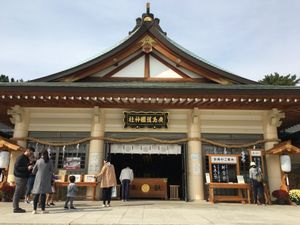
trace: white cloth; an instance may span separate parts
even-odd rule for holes
[[[0,151],[0,168],[7,168],[9,164],[10,154],[8,151]]]
[[[128,167],[127,167],[123,169],[122,170],[119,178],[122,183],[122,180],[128,179],[128,180],[132,181],[134,177],[132,169],[131,169]]]

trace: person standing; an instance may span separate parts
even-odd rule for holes
[[[119,178],[121,182],[122,190],[122,201],[128,201],[129,185],[132,181],[134,178],[133,170],[128,166],[122,169],[122,170]]]
[[[69,209],[68,204],[70,201],[70,209],[76,209],[73,204],[74,196],[75,198],[78,190],[78,189],[75,183],[75,176],[70,176],[69,179],[70,182],[67,189],[67,199],[64,206],[64,209]]]
[[[110,163],[110,159],[108,158],[107,157],[104,161],[104,164],[99,174],[95,175],[96,178],[100,178],[101,179],[100,184],[101,189],[102,187],[102,195],[103,203],[103,207],[108,207],[112,206],[110,204],[112,191],[112,187],[116,186],[117,185],[115,171],[114,165]]]
[[[54,202],[54,195],[56,191],[55,188],[55,181],[57,178],[53,173],[51,180],[51,192],[49,193],[47,193],[46,198],[46,206],[51,207],[49,206],[53,206],[55,205]]]
[[[25,200],[24,202],[28,204],[30,204],[30,198],[32,189],[34,184],[35,176],[36,175],[32,174],[32,169],[31,172],[27,181],[27,186],[25,196]],[[37,159],[35,157],[33,153],[30,158],[30,165],[32,165],[34,167],[35,164]]]
[[[41,157],[36,163],[33,169],[33,174],[36,174],[36,176],[32,192],[34,194],[33,209],[33,214],[37,214],[37,207],[39,200],[40,196],[41,198],[41,205],[42,213],[48,213],[48,211],[45,211],[46,195],[46,193],[50,193],[51,191],[51,180],[53,172],[53,165],[51,159],[49,158],[49,154],[47,150],[44,150],[41,155]]]
[[[250,165],[249,173],[249,177],[250,179],[253,192],[254,204],[261,204],[260,199],[263,199],[263,183],[261,179],[262,175],[261,169],[256,166],[255,162],[251,162]]]
[[[13,197],[13,212],[16,213],[23,213],[27,212],[25,210],[20,208],[19,205],[20,198],[24,196],[26,191],[27,181],[33,167],[30,163],[30,157],[33,153],[35,150],[31,147],[26,149],[25,150],[22,155],[18,156],[15,163],[14,168],[15,183],[16,185]]]

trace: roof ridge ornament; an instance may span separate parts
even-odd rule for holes
[[[143,17],[143,21],[146,22],[152,22],[153,18],[154,20],[154,15],[150,13],[150,4],[148,1],[146,4],[146,16],[144,13]]]
[[[147,14],[150,14],[150,2],[147,2],[146,5],[146,10]]]
[[[150,4],[148,1],[146,4],[146,12],[141,15],[143,16],[136,19],[136,24],[133,30],[129,31],[129,36],[137,30],[144,25],[145,26],[149,29],[150,27],[154,27],[160,32],[165,35],[167,34],[167,33],[163,31],[159,24],[160,20],[159,19],[154,17],[154,14],[150,13]]]

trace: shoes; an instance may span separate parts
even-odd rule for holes
[[[44,210],[43,209],[42,214],[49,214],[49,211]]]
[[[29,204],[30,204],[30,201],[29,200],[25,200],[24,203]]]
[[[74,207],[70,207],[70,209],[78,209],[76,208],[73,206]]]
[[[12,211],[15,213],[25,213],[26,211],[26,210],[19,208],[17,208]]]
[[[107,207],[107,205],[105,204],[103,204],[102,207]]]
[[[122,198],[122,202],[125,202],[124,198],[123,200]]]
[[[37,214],[37,212],[38,211],[34,210],[33,209],[32,214]]]
[[[67,210],[70,208],[66,206],[65,207],[64,205],[64,209]]]
[[[55,204],[54,203],[50,203],[51,206],[55,206]]]
[[[109,205],[108,203],[106,207],[111,207],[110,203]]]

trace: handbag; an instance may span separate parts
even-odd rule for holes
[[[116,186],[113,186],[112,188],[111,197],[113,198],[117,197],[117,191]]]
[[[259,182],[263,182],[263,176],[259,168],[256,175],[256,180]]]

